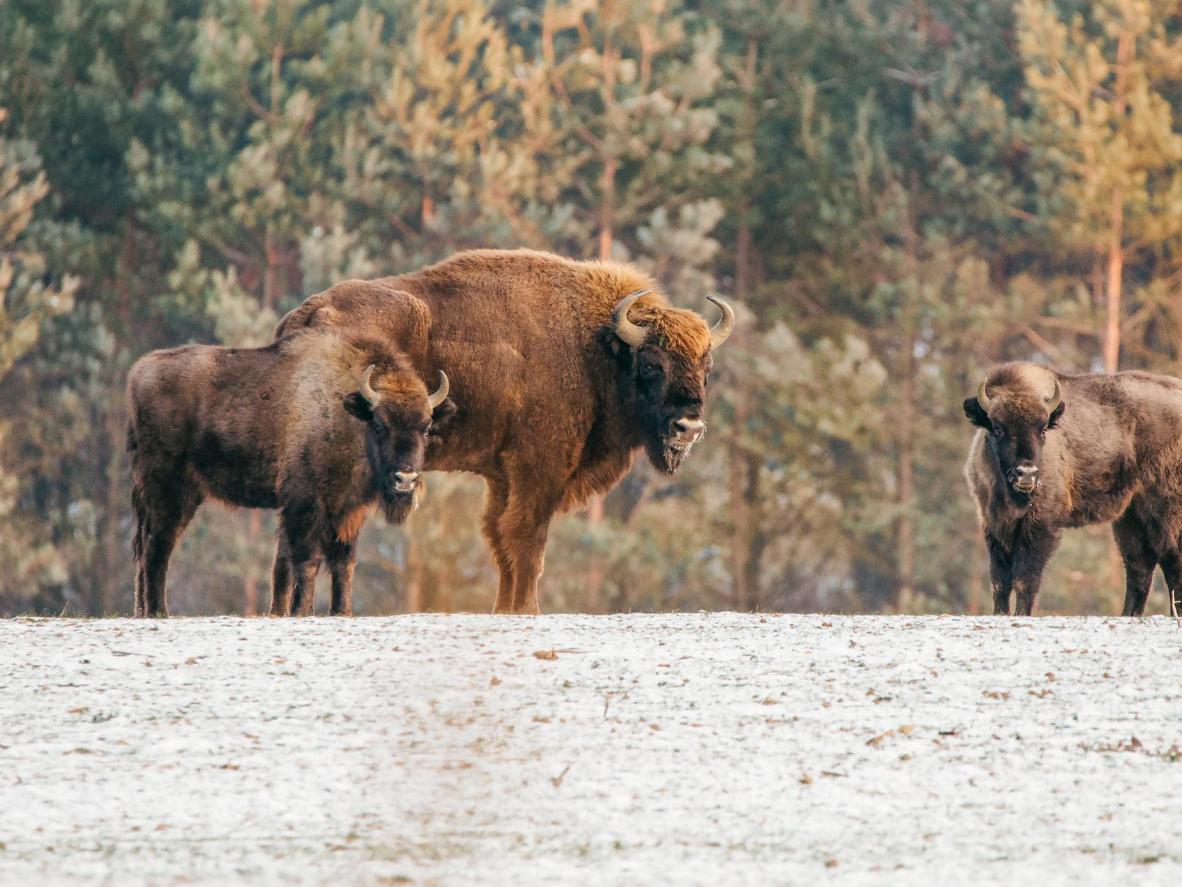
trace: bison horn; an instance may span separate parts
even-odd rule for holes
[[[1057,377],[1056,379],[1053,393],[1047,402],[1048,408],[1050,412],[1054,412],[1062,401],[1061,383]]]
[[[360,381],[359,390],[362,395],[372,408],[377,406],[380,400],[380,394],[371,386],[371,379],[376,368],[372,363],[364,371]]]
[[[707,295],[707,300],[713,303],[722,311],[722,318],[711,328],[711,349],[715,349],[722,345],[729,337],[733,331],[735,324],[735,312],[723,299]]]
[[[428,400],[429,406],[433,412],[447,397],[450,389],[449,380],[446,374],[439,370],[440,382],[436,391],[429,396]]]
[[[613,317],[616,335],[627,344],[633,347],[638,347],[643,344],[647,336],[647,329],[632,322],[627,318],[627,313],[632,304],[641,297],[649,294],[651,290],[641,290],[626,296],[619,301],[613,310]]]
[[[978,387],[977,398],[978,402],[983,410],[987,413],[989,412],[990,404],[990,399],[987,393],[987,380],[983,379]]]

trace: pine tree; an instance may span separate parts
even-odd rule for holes
[[[1182,135],[1178,132],[1171,98],[1182,83],[1182,36],[1167,31],[1167,20],[1176,4],[1146,0],[1111,0],[1083,6],[1068,18],[1061,16],[1056,6],[1041,0],[1023,0],[1018,7],[1021,49],[1033,112],[1029,130],[1039,192],[1038,208],[1054,244],[1067,255],[1081,257],[1090,268],[1096,299],[1103,304],[1104,317],[1099,334],[1103,364],[1108,372],[1116,371],[1120,359],[1122,319],[1128,312],[1125,295],[1126,267],[1143,254],[1173,254],[1182,231]],[[1174,346],[1182,354],[1182,334]],[[1182,321],[1182,312],[1174,305],[1175,317]]]
[[[10,140],[0,135],[0,381],[4,378],[17,360],[35,345],[46,318],[69,310],[78,284],[77,277],[67,276],[56,286],[43,282],[47,269],[44,255],[28,240],[27,231],[37,205],[48,194],[48,183],[32,144],[21,140]],[[0,128],[6,123],[7,111],[0,107]]]

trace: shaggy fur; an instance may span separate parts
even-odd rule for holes
[[[988,413],[975,396],[964,400],[965,413],[978,430],[964,470],[990,553],[995,614],[1009,614],[1011,593],[1015,594],[1018,614],[1031,614],[1046,563],[1058,545],[1063,529],[1110,521],[1125,564],[1127,584],[1123,615],[1143,614],[1154,570],[1160,564],[1170,590],[1171,606],[1182,589],[1182,381],[1169,377],[1138,372],[1109,375],[1068,375],[1026,362],[997,366],[987,374]],[[1018,489],[1018,466],[1037,467],[1036,484],[1030,493]],[[1063,402],[1053,414],[1047,408],[1058,379]]]
[[[414,506],[414,493],[397,491],[395,473],[421,471],[432,417],[426,388],[407,357],[382,340],[318,329],[290,336],[262,349],[237,349],[195,345],[152,352],[133,365],[128,382],[129,447],[133,482],[132,500],[137,524],[134,541],[137,566],[135,615],[167,616],[165,580],[170,553],[201,502],[210,498],[237,506],[280,509],[280,526],[273,576],[272,614],[311,611],[315,578],[322,560],[327,560],[332,576],[332,613],[351,613],[351,582],[357,537],[370,510],[379,506],[391,522],[402,522]],[[368,365],[376,366],[370,383],[381,399],[374,409],[358,390],[359,381]]]
[[[385,289],[334,289],[311,297],[281,320],[277,334],[311,326],[345,325],[376,332],[394,342],[401,342],[405,323],[391,307],[391,292],[409,293],[426,303],[430,313],[430,333],[425,360],[417,365],[421,377],[429,379],[438,367],[446,366],[460,410],[451,423],[429,446],[427,468],[475,473],[487,479],[488,493],[482,527],[500,572],[496,612],[538,612],[537,581],[541,573],[548,528],[553,515],[609,490],[628,469],[641,448],[661,471],[674,472],[689,450],[676,439],[676,421],[701,418],[710,363],[710,330],[699,314],[671,307],[651,278],[631,267],[614,263],[578,262],[538,251],[468,251],[417,272],[374,282]],[[628,318],[651,331],[639,347],[628,346],[614,334],[613,309],[622,297],[646,288],[655,291],[634,304]]]

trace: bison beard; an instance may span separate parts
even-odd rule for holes
[[[712,330],[699,314],[670,306],[651,279],[629,266],[606,262],[578,262],[530,250],[465,252],[420,271],[370,282],[349,281],[311,297],[281,320],[277,335],[308,327],[347,327],[379,333],[411,354],[423,379],[443,365],[452,377],[460,410],[429,447],[428,469],[469,472],[485,477],[488,492],[482,527],[500,576],[494,612],[539,613],[537,590],[551,518],[613,488],[641,449],[663,473],[676,471],[704,431],[705,383],[714,351],[734,327],[734,311],[716,299],[723,318]],[[420,323],[398,308],[405,299],[419,300],[429,308],[427,348],[416,352],[404,343]]]

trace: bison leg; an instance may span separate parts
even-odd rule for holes
[[[292,597],[291,614],[302,616],[312,615],[314,603],[315,583],[321,564],[319,558],[307,560],[293,559],[294,583]]]
[[[293,581],[290,614],[305,616],[313,613],[315,580],[320,568],[323,553],[320,545],[321,535],[318,530],[319,513],[315,504],[296,500],[288,503],[281,510],[281,531],[284,536]]]
[[[195,492],[195,487],[170,478],[168,484],[156,484],[149,487],[157,494],[148,508],[146,524],[141,530],[139,544],[142,550],[137,579],[138,615],[142,617],[164,617],[168,615],[166,592],[166,576],[171,555],[178,540],[201,502],[200,495]]]
[[[352,616],[352,581],[356,559],[356,543],[347,543],[334,540],[326,549],[326,555],[331,575],[331,615]]]
[[[1182,552],[1176,549],[1163,556],[1161,564],[1168,588],[1169,599],[1169,614],[1177,618],[1182,607]]]
[[[990,558],[991,585],[992,589],[994,606],[994,615],[1009,615],[1012,585],[1011,554],[991,535],[986,532],[986,543]]]
[[[143,500],[143,491],[137,481],[132,488],[132,502],[135,525],[133,535],[133,551],[135,566],[134,616],[140,618],[147,615],[146,598],[146,575],[144,554],[147,535],[148,513]]]
[[[1157,556],[1150,546],[1146,528],[1130,508],[1113,523],[1113,532],[1124,563],[1126,574],[1126,591],[1122,613],[1123,616],[1143,616],[1152,581],[1153,572],[1157,565]]]
[[[513,563],[501,534],[500,523],[508,502],[508,493],[506,483],[498,478],[489,478],[487,482],[485,508],[482,519],[483,532],[499,572],[499,584],[493,612],[498,613],[512,612],[513,602]]]
[[[283,534],[282,529],[277,540],[272,575],[272,592],[270,616],[287,616],[292,615],[293,578],[290,557],[290,552]]]
[[[502,538],[512,559],[513,593],[511,613],[540,614],[537,584],[542,573],[549,523],[557,507],[557,497],[533,489],[529,498],[516,492],[522,489],[529,490],[528,486],[516,486],[500,523]]]
[[[1015,545],[1012,558],[1012,584],[1015,595],[1015,615],[1032,616],[1033,605],[1040,589],[1043,572],[1047,563],[1057,547],[1061,536],[1061,532],[1044,527],[1036,527],[1029,531],[1019,544]]]

